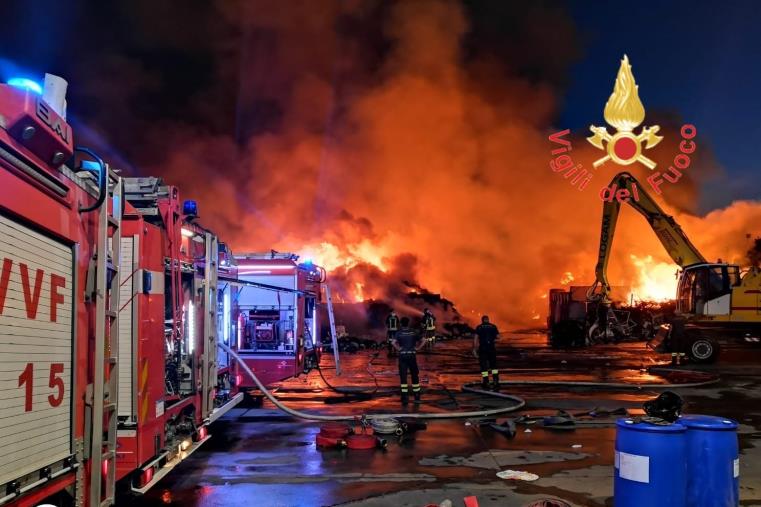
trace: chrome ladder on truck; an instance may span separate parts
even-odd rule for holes
[[[95,274],[94,295],[96,306],[96,315],[94,349],[94,366],[92,390],[90,426],[92,430],[90,438],[89,453],[90,466],[89,507],[106,507],[115,504],[115,490],[118,386],[119,270],[121,247],[121,220],[124,203],[124,188],[122,179],[106,165],[108,176],[108,191],[107,200],[99,211],[99,222],[95,263]]]
[[[326,297],[332,343],[336,372],[336,376],[340,376],[341,372],[340,367],[338,344],[338,338],[336,332],[334,313],[330,286],[326,283],[324,287]]]
[[[204,338],[202,368],[202,418],[207,419],[214,409],[215,397],[215,392],[217,385],[218,348],[217,341],[217,318],[218,294],[217,290],[218,280],[218,237],[206,231],[205,238],[205,257],[203,294],[204,326]]]

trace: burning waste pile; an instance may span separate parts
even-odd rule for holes
[[[101,148],[97,135],[118,124],[109,135],[144,172],[159,175],[195,195],[210,227],[228,239],[233,251],[293,250],[327,268],[332,279],[347,278],[339,291],[350,323],[363,317],[375,319],[355,334],[378,329],[386,309],[363,301],[383,302],[414,318],[428,304],[441,322],[452,322],[451,334],[487,313],[503,329],[541,325],[548,314],[547,289],[563,279],[592,280],[600,205],[599,192],[613,172],[609,164],[600,166],[585,192],[577,191],[550,164],[557,159],[547,134],[558,130],[570,70],[581,54],[580,40],[572,19],[560,9],[532,3],[419,1],[415,2],[298,2],[299,8],[282,9],[279,2],[253,1],[240,3],[211,2],[196,24],[211,33],[243,38],[193,37],[192,46],[208,57],[203,73],[211,78],[195,82],[190,96],[174,98],[185,107],[183,119],[156,121],[154,108],[115,108],[112,104],[149,103],[163,76],[136,57],[99,55],[80,64],[105,79],[82,84],[80,103],[100,99],[87,121],[96,127],[82,140]],[[701,188],[725,178],[707,143],[699,145],[678,184],[663,185],[659,198],[708,257],[737,263],[761,220],[761,205],[754,201],[727,202],[717,191],[710,192],[714,210],[706,214]],[[635,288],[643,301],[675,294],[674,266],[645,222],[622,209],[611,277]],[[681,118],[648,110],[648,125],[658,123],[663,141],[646,152],[659,170],[669,167],[679,150]],[[571,134],[566,159],[590,168],[601,151]],[[395,269],[399,262],[414,265],[415,276],[402,272],[395,283],[397,294],[378,294],[376,281]],[[188,33],[157,30],[152,37],[165,53],[175,52]],[[422,287],[456,302],[459,315],[444,303],[424,302]],[[237,120],[233,130],[212,99],[221,96]],[[512,39],[495,53],[492,39],[505,32]],[[535,28],[537,19],[551,26],[552,38]],[[647,181],[649,169],[631,167],[633,172]],[[120,156],[104,146],[107,158]],[[124,8],[140,11],[139,1]]]
[[[416,272],[417,260],[413,255],[405,254],[388,260],[390,267],[384,270],[370,263],[362,262],[349,266],[341,266],[329,272],[329,276],[333,299],[339,346],[340,351],[353,352],[363,349],[372,349],[385,346],[386,334],[386,319],[393,309],[399,317],[409,316],[413,328],[421,329],[424,310],[428,309],[436,317],[436,336],[438,340],[472,336],[473,329],[449,299],[428,290],[418,282]],[[323,332],[323,336],[329,336],[328,332]]]

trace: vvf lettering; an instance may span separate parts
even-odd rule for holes
[[[27,264],[18,262],[18,268],[24,299],[26,314],[28,319],[36,320],[38,312],[42,286],[45,280],[46,275],[43,269],[36,269],[33,276]],[[48,283],[50,297],[49,306],[49,320],[57,323],[57,313],[58,305],[64,304],[64,295],[58,291],[65,288],[65,277],[49,272]],[[4,258],[0,275],[0,315],[4,313],[6,298],[15,262],[9,258]]]

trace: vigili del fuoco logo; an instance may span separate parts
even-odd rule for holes
[[[659,125],[643,126],[638,133],[634,131],[645,121],[645,110],[638,93],[638,89],[628,57],[624,54],[615,82],[613,91],[604,108],[604,120],[614,131],[609,132],[607,127],[590,125],[591,136],[586,141],[606,154],[593,162],[593,169],[589,170],[574,162],[571,155],[572,149],[571,141],[566,138],[570,133],[569,129],[551,134],[548,139],[557,145],[551,152],[553,158],[549,164],[551,170],[567,179],[569,184],[580,191],[585,190],[595,175],[609,163],[627,166],[638,162],[650,170],[651,174],[647,178],[647,182],[656,194],[662,194],[661,186],[665,183],[677,183],[691,163],[690,155],[697,149],[694,140],[697,132],[693,124],[685,124],[680,128],[681,140],[678,152],[674,157],[672,164],[665,170],[657,170],[657,163],[647,156],[647,151],[659,144],[664,138],[658,135],[660,129]],[[627,189],[617,192],[615,188],[605,186],[600,189],[600,198],[607,201],[615,199],[621,202],[631,198],[638,201],[639,197],[636,187],[632,188],[631,197]]]

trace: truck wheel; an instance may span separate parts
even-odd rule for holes
[[[586,345],[592,345],[604,342],[605,337],[604,334],[598,323],[593,323],[590,327],[587,333]]]
[[[718,357],[720,349],[717,343],[707,338],[701,337],[694,340],[690,345],[689,354],[692,360],[698,363],[714,363]]]

